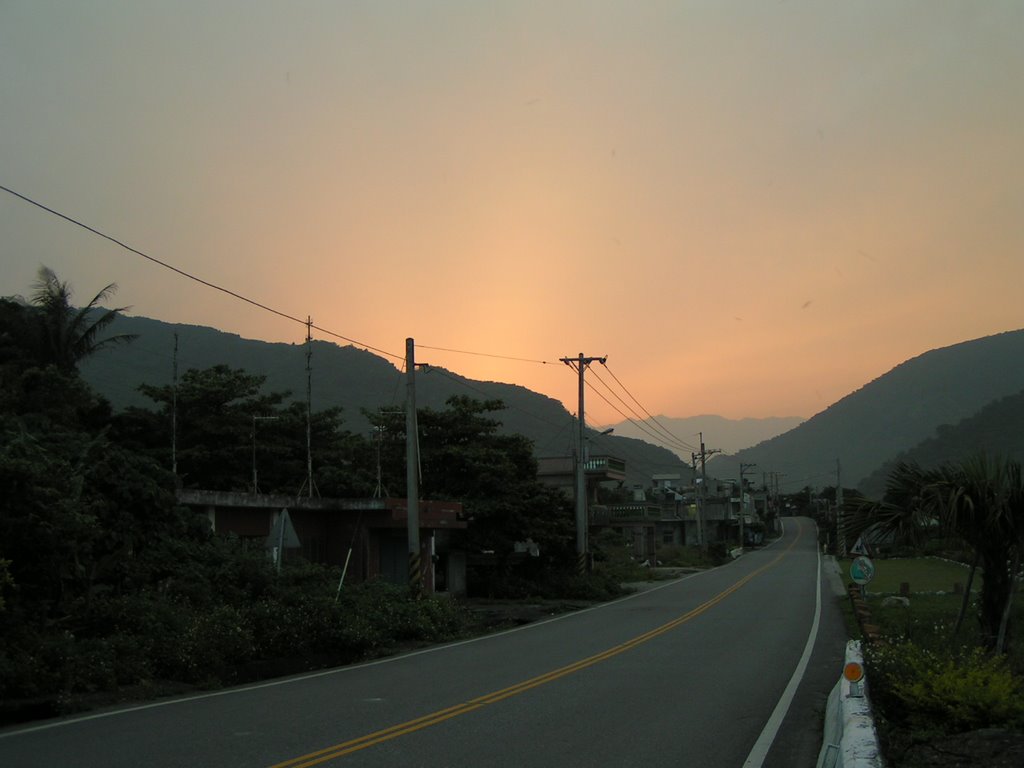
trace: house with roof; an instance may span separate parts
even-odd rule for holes
[[[205,516],[215,534],[240,538],[245,545],[269,549],[283,545],[280,557],[299,555],[312,562],[343,567],[346,581],[359,582],[377,578],[398,584],[409,582],[407,535],[408,516],[406,499],[392,498],[344,499],[180,489],[177,493],[177,502]],[[466,589],[466,554],[462,544],[462,533],[468,525],[460,502],[420,500],[419,505],[420,554],[423,587],[427,593],[465,594]],[[286,541],[281,519],[286,513],[295,537]]]

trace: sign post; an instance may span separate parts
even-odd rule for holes
[[[861,555],[854,559],[850,568],[850,576],[852,580],[861,587],[862,595],[866,595],[866,586],[873,578],[875,571],[875,566],[869,557]]]

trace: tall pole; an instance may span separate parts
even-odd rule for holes
[[[563,363],[576,369],[578,376],[578,437],[576,451],[576,542],[578,572],[582,574],[589,570],[588,555],[588,520],[586,490],[584,445],[585,447],[585,412],[584,408],[585,390],[584,374],[587,366],[595,361],[605,365],[607,357],[586,357],[580,352],[577,358],[560,358]]]
[[[415,387],[415,346],[413,338],[407,338],[406,343],[407,388],[406,409],[407,510],[408,564],[408,574],[410,589],[416,595],[422,594],[422,573],[420,555],[418,498],[419,494],[419,472],[418,439]]]
[[[741,462],[740,467],[739,487],[740,493],[739,499],[740,505],[739,530],[740,544],[741,549],[745,546],[745,534],[744,530],[745,522],[745,507],[744,484],[744,475],[747,470],[756,466],[756,463],[745,463]]]
[[[280,419],[276,416],[263,416],[253,415],[252,438],[252,469],[253,495],[259,494],[257,466],[256,432],[257,426],[257,422],[262,421],[272,421]]]
[[[846,557],[846,541],[844,529],[843,508],[843,497],[840,460],[836,458],[836,475],[837,479],[836,488],[837,539],[837,553],[840,558]]]
[[[702,506],[703,482],[697,483],[697,453],[691,453],[691,458],[693,470],[694,484],[696,491],[695,496],[697,515],[697,543],[702,550],[704,546],[704,538],[702,514]]]
[[[307,386],[306,415],[306,438],[307,460],[307,479],[308,497],[313,498],[313,476],[311,446],[311,360],[312,350],[311,343],[312,339],[311,335],[312,319],[307,315],[306,360]]]
[[[172,474],[177,485],[177,400],[178,378],[178,333],[174,334],[172,395]]]
[[[701,492],[699,496],[698,515],[698,525],[701,532],[700,535],[702,545],[706,550],[707,540],[704,532],[703,517],[703,511],[705,507],[707,488],[706,461],[708,456],[719,453],[721,449],[706,449],[703,439],[703,433],[699,431],[701,470]]]

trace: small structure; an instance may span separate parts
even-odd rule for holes
[[[405,499],[385,498],[358,499],[310,498],[278,495],[196,490],[178,490],[177,502],[206,515],[215,534],[236,536],[262,548],[285,509],[299,541],[302,556],[313,562],[342,567],[348,562],[346,580],[361,581],[377,578],[400,584],[408,584],[407,504]],[[424,565],[424,588],[428,593],[443,592],[462,595],[466,590],[466,556],[460,541],[460,532],[467,527],[461,502],[420,500],[419,504],[421,561]]]

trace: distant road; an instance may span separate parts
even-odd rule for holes
[[[547,768],[551,766],[687,766],[740,768],[750,755],[753,765],[811,768],[817,755],[825,696],[841,670],[844,637],[835,598],[821,577],[813,522],[789,517],[781,540],[723,567],[662,585],[622,600],[497,635],[318,674],[0,732],[0,766],[77,766],[97,768],[179,766],[500,766]],[[819,629],[801,686],[789,689],[793,699],[786,716],[778,704],[804,654],[815,618],[819,586],[822,590]],[[767,723],[778,727],[774,739],[764,735]]]

